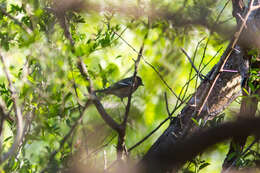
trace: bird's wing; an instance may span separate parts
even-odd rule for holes
[[[132,85],[132,77],[128,77],[130,78],[126,78],[119,81],[113,84],[109,87],[104,89],[98,90],[95,91],[97,92],[105,92],[103,93],[109,92],[123,88],[125,88]]]
[[[105,92],[109,89],[107,88],[103,89],[95,90],[96,94],[98,92]]]
[[[128,78],[123,79],[116,83],[118,83],[124,85],[129,85],[127,86],[132,85],[132,77],[128,77]]]
[[[131,85],[130,82],[119,82],[116,84],[123,86],[127,86]]]
[[[111,86],[111,88],[116,89],[124,88],[132,85],[132,81],[131,77],[127,78],[126,78],[119,81]]]

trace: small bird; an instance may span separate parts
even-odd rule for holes
[[[112,94],[119,97],[119,98],[123,99],[124,97],[128,97],[131,91],[131,87],[133,83],[133,77],[130,77],[123,79],[113,84],[107,88],[95,91],[96,93],[98,92],[108,94]],[[143,86],[142,79],[138,76],[136,76],[136,80],[132,89],[132,93],[136,91],[136,90],[139,86]]]

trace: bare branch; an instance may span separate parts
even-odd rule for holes
[[[141,144],[146,140],[153,134],[164,124],[166,123],[164,122],[166,122],[171,118],[169,117],[168,117],[164,120],[152,131],[142,139],[134,145],[128,149],[128,153],[129,152],[134,149]]]
[[[132,83],[130,94],[128,97],[128,102],[126,108],[124,119],[122,125],[125,126],[127,121],[130,109],[131,104],[132,92],[134,86],[136,82],[136,80],[135,80],[137,75],[138,69],[138,67],[140,60],[141,59],[144,46],[144,43],[143,43],[139,51],[137,59],[135,62],[135,68],[133,76],[134,82]]]
[[[91,98],[90,98],[96,107],[96,108],[105,122],[113,129],[118,132],[120,132],[121,127],[120,126],[106,111],[101,103],[97,98],[94,91],[93,87],[92,82],[89,77],[89,75],[84,63],[81,59],[80,57],[78,60],[78,67],[80,71],[82,76],[86,79],[85,80],[89,82],[89,85],[87,86],[88,90],[89,93]]]
[[[172,116],[169,110],[169,106],[168,102],[167,93],[165,91],[164,95],[165,101],[166,106],[165,104],[167,112],[169,117],[171,117]],[[177,104],[176,103],[176,105],[177,105]]]
[[[220,18],[225,9],[230,1],[231,0],[227,0],[227,1],[224,5],[217,17],[214,23],[215,23],[213,26],[217,24],[218,24]]]
[[[143,55],[142,56],[142,60],[149,66],[154,70],[159,77],[160,79],[171,92],[181,103],[184,103],[182,99],[177,95],[169,85],[164,79],[162,75],[160,73],[152,64],[147,61]],[[139,54],[139,52],[130,44],[120,35],[116,32],[114,32],[118,37],[132,49],[135,53]]]
[[[18,96],[14,87],[12,83],[10,75],[6,66],[5,60],[4,59],[2,55],[0,53],[0,58],[3,65],[3,70],[8,81],[9,87],[11,94],[12,99],[14,108],[14,110],[17,120],[17,131],[16,136],[13,143],[11,147],[7,153],[5,153],[1,156],[0,163],[1,164],[5,161],[10,157],[14,155],[16,152],[23,137],[23,119],[22,115],[21,110],[18,103]]]
[[[183,100],[186,96],[189,86],[190,82],[195,78],[195,76],[191,77],[192,73],[192,66],[189,73],[189,75],[188,80],[182,88],[179,95],[180,98],[183,91],[184,91],[182,99]],[[197,43],[195,51],[193,57],[193,61],[195,61],[195,60],[199,46],[201,43],[202,42],[204,41],[206,37],[203,38]],[[176,110],[177,106],[178,107],[179,100],[177,100],[175,107],[172,112],[171,114],[173,114],[173,111]],[[203,58],[202,57],[201,63],[203,62]],[[201,65],[200,63],[199,67],[199,69]],[[208,39],[207,43],[208,43],[209,39]],[[202,71],[201,69],[200,74]],[[207,44],[205,45],[207,46]],[[206,47],[205,48],[206,50]],[[205,54],[205,51],[204,52]]]
[[[201,74],[197,68],[195,66],[187,52],[182,48],[181,49],[182,51],[188,59],[194,69],[199,77],[200,77],[201,80],[203,80],[202,75],[205,79],[205,75],[204,77],[203,74]]]

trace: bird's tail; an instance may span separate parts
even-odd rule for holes
[[[109,93],[109,91],[106,87],[105,89],[96,90],[93,92],[98,93],[106,93],[104,94]]]

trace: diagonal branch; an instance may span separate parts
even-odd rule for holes
[[[7,12],[1,7],[0,6],[0,11],[1,13],[9,18],[14,21],[14,23],[18,25],[25,31],[29,34],[32,34],[33,31],[28,27],[21,22],[17,19],[15,18]]]
[[[171,163],[170,165],[162,163],[160,155],[161,151],[165,149],[167,145],[168,145],[175,149],[175,143],[180,137],[187,136],[189,131],[190,132],[196,128],[191,119],[192,117],[197,119],[200,118],[206,119],[215,116],[226,108],[235,98],[239,96],[241,92],[240,87],[241,76],[236,73],[223,73],[224,66],[234,70],[239,70],[241,63],[243,60],[244,52],[240,46],[235,47],[246,23],[241,23],[243,24],[238,24],[238,30],[231,41],[229,45],[226,49],[218,63],[212,69],[208,74],[209,81],[203,81],[198,88],[196,92],[179,114],[177,119],[171,123],[167,129],[163,133],[152,146],[139,163],[150,169],[146,172],[152,173],[153,172],[160,173],[164,173],[170,170],[174,167],[179,166],[177,162],[176,163]],[[246,13],[244,18],[246,22],[250,13],[250,9],[248,14]],[[198,106],[194,107],[190,106],[196,101]],[[159,169],[152,169],[153,166],[157,167]],[[205,106],[207,102],[207,107]],[[252,6],[252,0],[251,3]]]
[[[181,49],[182,51],[188,59],[192,66],[195,71],[200,78],[202,80],[203,80],[202,76],[205,78],[203,75],[204,74],[201,74],[197,68],[195,66],[187,52],[182,48]]]
[[[164,93],[165,103],[166,109],[169,117],[172,117],[172,114],[170,113],[168,101],[167,94],[166,92]],[[176,103],[176,105],[177,105],[177,104]]]
[[[250,4],[249,9],[244,18],[244,22],[240,25],[239,30],[235,33],[233,38],[231,42],[221,58],[217,67],[214,71],[211,77],[210,76],[210,81],[213,81],[212,84],[210,83],[207,84],[201,100],[200,99],[200,103],[198,103],[199,107],[197,114],[199,116],[202,111],[202,110],[206,103],[210,94],[216,83],[220,75],[220,73],[223,70],[226,63],[234,49],[242,32],[242,31],[246,25],[246,20],[247,22],[248,18],[252,11],[253,3],[255,1],[251,0]],[[196,115],[196,112],[193,114]]]
[[[163,125],[171,118],[169,117],[166,118],[166,119],[161,122],[158,126],[147,135],[142,139],[138,142],[128,149],[128,152],[132,151],[134,149],[145,141],[153,134]]]
[[[244,121],[239,120],[232,122],[224,123],[212,128],[204,129],[199,130],[195,132],[188,137],[177,141],[174,146],[165,144],[166,145],[164,149],[159,152],[158,156],[160,159],[161,164],[170,165],[178,163],[182,163],[189,160],[193,159],[197,154],[201,153],[211,146],[228,139],[232,137],[243,137],[253,135],[260,136],[260,118],[247,118],[242,120]],[[155,164],[148,169],[155,170],[150,172],[156,172],[158,169]],[[140,164],[139,167],[142,171],[147,172],[146,170],[147,168]],[[163,172],[161,169],[159,172]],[[244,117],[249,116],[248,114]]]
[[[165,80],[164,78],[160,73],[152,64],[148,62],[144,56],[143,55],[141,56],[143,61],[150,67],[154,70],[159,77],[160,79],[171,92],[181,103],[185,103],[184,102],[173,90],[170,86]],[[129,43],[120,35],[116,32],[114,32],[120,39],[136,53],[139,54],[139,52]]]
[[[81,58],[78,58],[78,67],[79,69],[81,74],[88,83],[89,81],[89,85],[87,87],[88,91],[90,95],[90,98],[96,107],[96,108],[103,119],[111,128],[118,132],[120,132],[121,127],[120,126],[106,111],[102,104],[101,103],[97,98],[94,91],[92,82],[90,78],[89,79],[89,75],[85,65]]]

